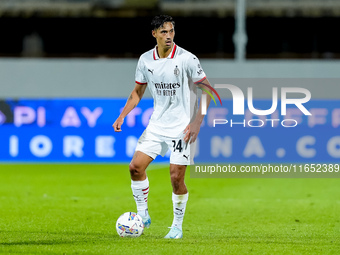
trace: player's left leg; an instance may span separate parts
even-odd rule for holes
[[[185,174],[187,166],[185,165],[170,164],[170,175],[172,187],[173,189],[173,193],[177,195],[182,195],[188,193],[188,192],[187,188],[185,184]]]
[[[184,179],[185,177],[186,165],[182,165],[170,164],[170,174],[171,182],[173,189],[172,197],[173,205],[173,213],[174,217],[170,232],[164,237],[166,238],[177,239],[182,238],[183,234],[182,233],[182,225],[184,217],[186,206],[188,199],[188,191]]]

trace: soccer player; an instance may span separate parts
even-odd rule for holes
[[[129,166],[132,192],[137,206],[137,212],[143,219],[145,227],[149,227],[151,223],[147,204],[149,189],[149,183],[146,173],[146,167],[159,155],[164,156],[167,151],[171,149],[170,162],[170,174],[173,191],[172,195],[174,219],[170,231],[164,238],[178,239],[182,237],[182,224],[188,198],[188,191],[184,181],[186,168],[192,161],[194,152],[193,148],[204,116],[197,106],[197,86],[209,91],[209,83],[197,57],[174,43],[175,23],[171,17],[166,15],[158,15],[151,21],[152,35],[156,40],[157,46],[141,55],[137,65],[135,77],[135,87],[129,97],[120,115],[113,124],[114,131],[120,132],[124,119],[130,111],[136,107],[148,86],[154,100],[154,110],[147,127],[138,141],[134,155]],[[211,97],[207,97],[207,106]]]

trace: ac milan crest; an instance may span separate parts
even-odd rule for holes
[[[180,71],[177,65],[176,66],[174,70],[174,72],[175,76],[179,76],[180,72]]]

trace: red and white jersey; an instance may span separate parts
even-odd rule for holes
[[[135,79],[136,83],[143,85],[147,85],[154,99],[154,111],[151,117],[147,128],[152,132],[169,137],[177,137],[181,135],[186,127],[195,116],[197,112],[197,89],[195,84],[204,80],[206,76],[197,57],[191,53],[173,43],[173,49],[167,58],[159,58],[157,50],[157,46],[153,49],[148,51],[141,55],[137,65]]]

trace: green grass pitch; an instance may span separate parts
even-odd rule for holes
[[[70,164],[66,165],[40,164],[0,164],[0,254],[188,254],[340,254],[340,179],[193,179],[187,171],[186,181],[189,191],[189,199],[183,226],[185,236],[180,240],[168,240],[163,238],[167,233],[172,221],[171,185],[167,166],[153,164],[148,172],[150,184],[149,203],[149,210],[152,220],[151,226],[141,237],[133,239],[118,237],[115,228],[116,219],[124,212],[136,210],[130,187],[130,180],[127,165],[112,165]]]

